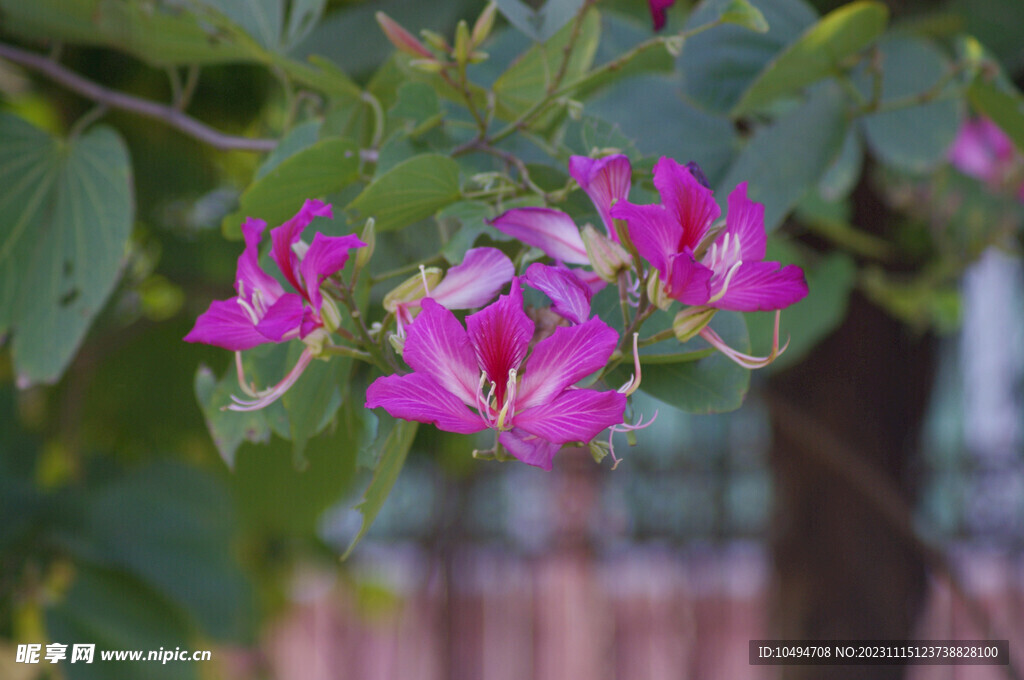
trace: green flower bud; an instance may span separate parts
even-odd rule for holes
[[[481,13],[475,23],[472,31],[471,40],[473,47],[476,47],[483,43],[489,35],[493,27],[497,11],[497,4],[494,2],[490,2]]]
[[[673,330],[677,339],[684,343],[696,336],[711,320],[717,310],[713,307],[699,306],[692,306],[684,309],[677,313],[673,321]]]
[[[620,245],[597,231],[591,225],[587,224],[580,233],[587,251],[588,257],[595,272],[606,282],[613,283],[617,281],[619,272],[630,269],[632,262],[632,258]]]
[[[651,271],[647,284],[647,289],[648,299],[660,309],[666,310],[671,306],[673,299],[667,296],[664,292],[658,273],[655,271]]]
[[[430,290],[436,286],[443,278],[443,271],[438,267],[421,268],[421,272],[409,278],[386,294],[383,301],[383,305],[386,311],[393,313],[398,309],[399,304],[415,301],[429,295]]]

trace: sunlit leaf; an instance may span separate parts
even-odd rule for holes
[[[97,127],[71,140],[53,138],[18,117],[0,113],[0,334],[13,333],[13,358],[17,374],[26,382],[53,382],[61,376],[117,281],[134,217],[131,170],[127,149],[119,135],[108,127]]]
[[[835,10],[821,19],[769,63],[742,97],[732,112],[732,116],[739,116],[756,110],[785,95],[796,93],[817,80],[830,76],[843,60],[865,48],[877,39],[885,29],[889,9],[875,0],[860,0]]]

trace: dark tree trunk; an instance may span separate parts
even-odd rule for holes
[[[913,540],[909,515],[914,454],[932,380],[934,352],[930,336],[918,336],[855,293],[844,324],[800,364],[770,379],[767,396],[774,422],[772,461],[776,492],[771,541],[775,580],[772,608],[773,638],[792,640],[835,639],[905,639],[910,638],[925,591],[925,557]],[[833,666],[786,666],[780,676],[786,679],[902,678],[904,667]]]

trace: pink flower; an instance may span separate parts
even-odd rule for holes
[[[963,124],[949,152],[949,159],[953,166],[964,174],[986,182],[993,190],[997,191],[1020,179],[1018,174],[1021,159],[1009,137],[995,124],[987,118],[976,118]],[[1024,182],[1017,186],[1017,197],[1024,201]]]
[[[711,190],[702,184],[689,169],[668,158],[661,158],[654,168],[654,183],[662,199],[662,204],[642,205],[620,202],[612,210],[613,217],[627,221],[630,237],[639,253],[658,271],[664,292],[670,297],[684,303],[738,311],[761,311],[782,309],[806,297],[807,289],[802,270],[794,265],[781,266],[778,262],[764,262],[766,247],[763,205],[750,201],[746,194],[746,183],[739,184],[728,198],[729,210],[724,229],[716,235],[711,229],[721,213]]]
[[[209,344],[238,352],[269,342],[279,343],[298,338],[308,344],[296,365],[281,383],[263,392],[256,392],[245,383],[238,362],[241,388],[256,399],[249,401],[237,400],[230,408],[234,410],[253,410],[267,405],[281,396],[298,378],[322,345],[330,326],[336,328],[340,320],[334,304],[324,298],[320,288],[324,281],[344,267],[351,249],[366,246],[354,235],[331,237],[317,232],[309,246],[300,240],[303,230],[316,217],[332,217],[331,205],[315,200],[307,200],[297,215],[280,226],[271,230],[272,258],[294,292],[288,292],[259,266],[259,245],[267,223],[250,217],[241,225],[246,247],[238,260],[235,283],[236,297],[227,300],[213,301],[207,311],[199,316],[194,327],[185,337],[185,341]]]
[[[451,312],[429,298],[422,300],[422,311],[408,330],[403,356],[413,373],[379,377],[367,390],[366,408],[382,407],[394,417],[434,424],[441,430],[467,434],[489,429],[495,431],[501,446],[523,462],[550,470],[553,457],[565,442],[588,442],[603,430],[622,423],[627,397],[617,392],[574,388],[575,383],[605,366],[618,341],[617,333],[596,317],[573,327],[562,327],[530,349],[535,325],[524,312],[519,279],[513,279],[511,291],[484,309],[467,317],[465,329]]]

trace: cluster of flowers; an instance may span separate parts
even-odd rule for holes
[[[549,469],[560,446],[572,442],[590,443],[606,429],[610,434],[638,427],[623,422],[628,395],[639,386],[640,364],[633,334],[634,377],[617,390],[576,385],[606,367],[620,346],[620,334],[591,312],[592,294],[611,281],[667,310],[676,300],[686,306],[675,316],[675,336],[684,342],[698,334],[737,363],[751,368],[765,365],[778,354],[778,325],[772,354],[756,358],[731,349],[707,324],[717,310],[756,311],[779,310],[803,298],[808,291],[801,269],[765,261],[764,207],[749,200],[743,183],[729,195],[727,219],[719,222],[720,210],[698,167],[663,158],[654,167],[654,181],[662,203],[639,206],[628,201],[633,171],[625,155],[598,158],[572,157],[569,172],[591,199],[605,227],[603,235],[588,224],[581,231],[567,214],[550,208],[523,208],[507,211],[490,222],[497,229],[543,251],[554,264],[533,263],[519,277],[510,258],[496,248],[475,248],[446,273],[426,269],[385,298],[385,308],[394,316],[397,332],[390,337],[411,372],[380,376],[367,390],[366,407],[384,409],[394,417],[432,424],[445,431],[469,434],[491,429],[496,435],[494,453],[504,450],[525,463]],[[331,206],[310,199],[293,219],[271,231],[271,256],[294,291],[290,292],[258,266],[258,246],[266,224],[251,218],[242,226],[246,247],[238,262],[234,299],[213,302],[185,339],[235,350],[241,387],[252,399],[236,399],[231,410],[252,410],[271,404],[293,384],[312,359],[329,354],[331,332],[345,333],[327,282],[342,270],[352,250],[367,245],[354,235],[331,237],[317,233],[308,246],[300,235],[315,216],[331,217]],[[245,381],[239,352],[263,343],[297,340],[307,345],[294,369],[279,384],[260,392]],[[524,285],[541,292],[552,301],[546,310],[526,310],[523,301]],[[452,310],[480,309],[460,322]],[[508,283],[509,291],[491,302]]]

